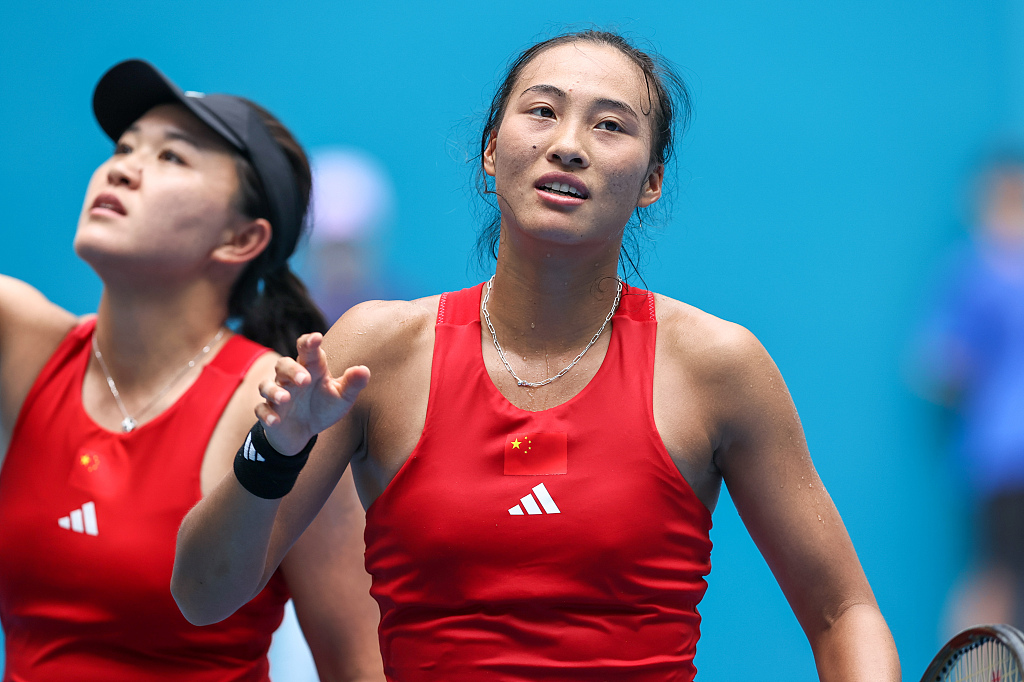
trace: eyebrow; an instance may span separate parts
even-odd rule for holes
[[[199,150],[211,148],[210,144],[205,144],[196,137],[178,129],[165,130],[163,134],[164,139],[169,140],[180,140]],[[137,124],[133,124],[125,130],[125,133],[139,133],[140,131]]]
[[[629,115],[638,120],[640,118],[632,107],[623,101],[606,98],[601,98],[596,101],[595,104],[597,108],[609,108],[618,110]]]
[[[204,144],[197,138],[184,132],[176,130],[171,130],[165,133],[164,137],[169,140],[180,140],[198,149],[203,149],[210,148],[211,144]]]
[[[555,95],[560,98],[565,98],[566,94],[563,90],[555,86],[546,84],[538,84],[528,88],[521,93],[521,96],[531,92],[536,92]]]
[[[617,110],[629,115],[638,120],[641,119],[632,107],[625,102],[619,100],[608,98],[601,98],[594,102],[595,108],[608,108]],[[553,95],[562,98],[566,97],[566,92],[555,86],[547,84],[538,84],[530,87],[523,91],[520,96],[533,92]]]

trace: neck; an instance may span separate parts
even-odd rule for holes
[[[490,317],[502,346],[519,355],[541,352],[554,353],[577,351],[589,342],[608,314],[616,295],[616,276],[621,238],[598,245],[569,245],[545,244],[523,238],[521,234],[508,236],[511,231],[504,230],[488,307]]]
[[[200,283],[169,294],[166,290],[158,293],[107,286],[103,292],[97,314],[96,340],[106,363],[122,394],[138,391],[143,392],[149,387],[162,384],[189,362],[202,347],[210,342],[227,319],[227,306],[223,293],[212,291],[207,283]]]

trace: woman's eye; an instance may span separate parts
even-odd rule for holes
[[[184,160],[174,152],[170,150],[163,150],[160,154],[160,159],[163,160],[178,164],[184,164]]]
[[[546,118],[554,117],[554,112],[551,108],[544,106],[540,106],[530,110],[529,113],[542,117],[548,117]]]
[[[624,130],[617,122],[608,120],[610,121],[603,121],[597,125],[597,128],[600,129],[616,132]]]
[[[121,155],[130,153],[133,149],[125,143],[117,143],[113,153],[116,155]]]

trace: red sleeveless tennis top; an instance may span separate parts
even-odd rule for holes
[[[379,631],[386,674],[392,682],[452,682],[560,680],[657,682],[692,680],[700,618],[696,608],[706,589],[704,577],[710,572],[711,516],[671,461],[654,424],[652,402],[656,323],[653,294],[625,287],[620,306],[613,319],[610,345],[599,371],[580,393],[562,405],[540,412],[527,412],[510,404],[492,383],[482,360],[479,309],[481,286],[442,295],[438,311],[427,414],[423,435],[406,463],[366,514],[366,564],[382,614]]]
[[[210,436],[224,409],[253,361],[268,350],[238,335],[231,338],[182,397],[161,415],[129,433],[112,433],[96,425],[82,408],[81,396],[84,373],[91,356],[92,321],[70,331],[37,378],[20,412],[0,475],[0,615],[6,640],[6,682],[186,680],[208,682],[269,679],[266,654],[289,594],[282,579],[277,575],[263,592],[226,621],[201,628],[189,624],[180,613],[169,591],[177,530],[185,513],[200,499],[200,467]]]

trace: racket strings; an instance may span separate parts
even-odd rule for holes
[[[990,637],[983,638],[953,653],[936,679],[942,682],[1024,682],[1024,676],[1015,656],[1011,650],[997,639]]]

